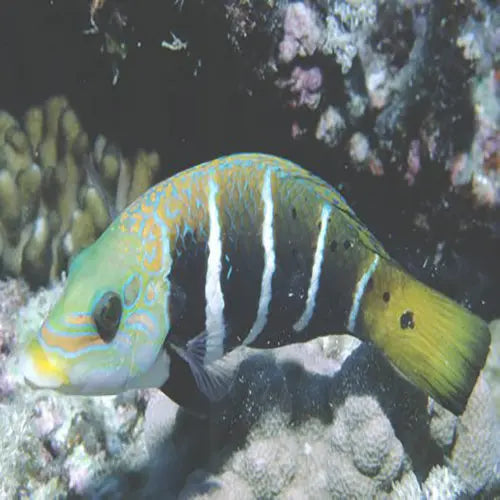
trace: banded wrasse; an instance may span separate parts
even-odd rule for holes
[[[23,370],[27,384],[73,394],[112,394],[132,388],[157,387],[185,408],[202,413],[227,391],[231,380],[229,368],[224,364],[225,354],[241,345],[271,348],[337,332],[347,332],[378,347],[402,375],[457,415],[463,411],[489,350],[490,332],[485,322],[449,299],[413,278],[387,254],[380,243],[372,236],[338,192],[322,180],[289,161],[264,154],[238,154],[199,165],[159,183],[130,205],[94,243],[78,255],[71,264],[65,291],[24,353]]]

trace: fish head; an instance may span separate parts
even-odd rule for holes
[[[80,253],[72,262],[64,291],[39,330],[37,336],[25,346],[21,363],[26,382],[33,387],[54,389],[67,394],[94,395],[114,394],[131,388],[160,386],[168,377],[168,358],[162,348],[169,326],[166,302],[168,294],[168,282],[165,278],[164,262],[159,263],[154,270],[150,264],[156,255],[137,232],[120,230],[112,225],[95,243]]]

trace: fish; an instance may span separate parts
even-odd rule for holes
[[[348,333],[379,348],[397,372],[457,416],[463,412],[489,351],[491,336],[487,323],[464,307],[415,279],[385,251],[381,243],[370,233],[338,191],[323,180],[289,160],[261,153],[241,153],[212,160],[181,172],[157,184],[128,206],[90,247],[85,248],[71,263],[63,294],[50,311],[36,335],[23,349],[22,369],[26,383],[31,387],[52,389],[66,394],[103,395],[139,388],[158,388],[186,410],[202,415],[227,394],[235,377],[228,354],[240,346],[267,349],[337,333]]]

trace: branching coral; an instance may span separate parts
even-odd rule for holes
[[[139,151],[133,160],[124,159],[119,150],[102,137],[98,137],[92,150],[87,135],[83,130],[77,116],[64,97],[53,97],[42,106],[31,108],[26,114],[22,125],[6,112],[0,113],[0,259],[3,274],[22,275],[33,285],[43,284],[58,277],[70,258],[95,240],[109,223],[114,215],[153,184],[159,168],[158,154]]]

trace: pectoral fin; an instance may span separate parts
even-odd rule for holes
[[[235,368],[233,363],[230,362],[226,356],[219,358],[207,363],[205,359],[206,345],[207,336],[206,332],[203,332],[189,341],[184,348],[172,344],[172,348],[189,366],[198,388],[210,401],[219,401],[230,391],[234,377]]]
[[[231,389],[236,373],[236,365],[234,359],[224,356],[205,365],[205,353],[206,333],[203,332],[189,341],[185,346],[181,346],[171,338],[165,345],[171,357],[171,366],[169,380],[161,387],[164,393],[182,407],[198,415],[207,415],[211,403],[220,400],[226,396]]]

